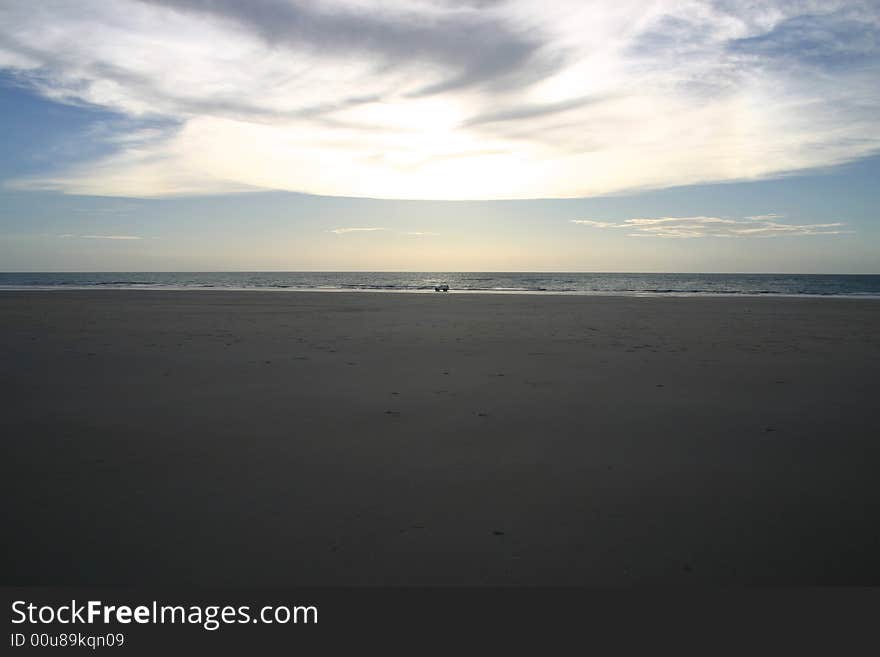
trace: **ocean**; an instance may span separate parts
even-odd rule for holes
[[[448,283],[451,292],[580,294],[658,296],[747,295],[880,297],[880,275],[746,274],[640,273],[571,273],[491,272],[112,272],[82,273],[0,273],[0,289],[180,289],[377,291],[396,292],[434,292],[434,285]]]

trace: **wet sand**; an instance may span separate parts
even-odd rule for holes
[[[666,298],[104,290],[0,293],[0,338],[3,525],[2,584],[400,585],[880,584],[880,301],[846,299]]]

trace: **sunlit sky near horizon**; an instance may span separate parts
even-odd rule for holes
[[[141,0],[0,2],[0,271],[266,270],[675,271],[880,273],[880,5],[876,1],[732,0],[551,2],[532,0],[301,1]]]

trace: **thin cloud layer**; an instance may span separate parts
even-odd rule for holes
[[[140,240],[145,239],[141,236],[131,235],[84,235],[62,234],[57,236],[60,238],[73,238],[88,239],[111,240]]]
[[[329,231],[338,235],[351,233],[384,231],[386,229],[382,227],[348,227],[346,228],[340,228],[332,229]]]
[[[578,197],[676,185],[760,178],[845,162],[880,151],[880,8],[874,1],[746,0],[598,0],[591,2],[416,0],[367,3],[362,0],[235,2],[231,0],[82,0],[0,4],[0,69],[43,96],[63,103],[95,105],[126,117],[126,133],[104,135],[112,155],[13,181],[14,187],[108,196],[168,196],[274,189],[333,195],[429,199],[469,199]]]
[[[841,222],[810,224],[791,224],[778,221],[782,217],[776,213],[735,219],[703,216],[689,217],[634,218],[616,222],[600,221],[588,219],[571,220],[571,223],[601,229],[628,229],[627,235],[633,237],[687,238],[719,237],[725,238],[833,235],[853,232],[845,229],[845,224]]]

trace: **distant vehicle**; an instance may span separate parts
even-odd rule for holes
[[[444,282],[434,287],[435,292],[448,292],[449,290],[449,286],[448,284]]]

